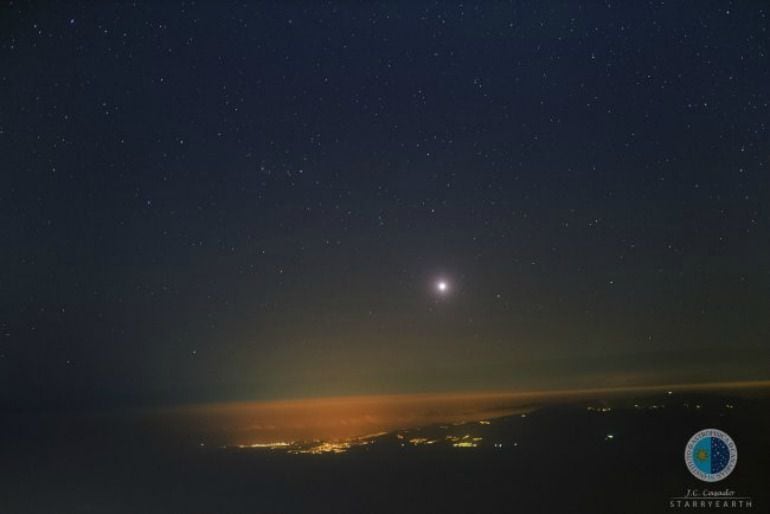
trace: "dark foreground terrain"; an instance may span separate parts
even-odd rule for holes
[[[735,497],[751,497],[751,507],[717,511],[770,512],[770,399],[760,396],[673,394],[548,406],[520,415],[485,421],[403,430],[338,446],[315,443],[273,449],[201,446],[154,432],[115,416],[91,417],[88,422],[72,417],[11,414],[6,417],[0,451],[0,513],[213,513],[518,512],[607,512],[640,513],[710,510],[689,508],[671,509],[670,498],[686,495],[687,489],[733,491]],[[691,435],[702,428],[720,428],[732,436],[739,450],[738,465],[730,477],[710,485],[693,478],[684,465],[683,450]],[[342,452],[317,454],[325,448]]]

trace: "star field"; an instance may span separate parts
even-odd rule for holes
[[[768,8],[759,2],[515,3],[237,3],[189,2],[40,5],[6,1],[0,8],[0,218],[3,228],[0,279],[0,402],[14,404],[147,403],[456,390],[603,386],[768,378],[768,285],[770,65],[768,59]]]

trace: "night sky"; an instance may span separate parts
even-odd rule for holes
[[[570,388],[770,378],[770,217],[770,59],[769,10],[764,2],[295,2],[232,4],[221,2],[35,3],[3,1],[0,11],[0,404],[16,406],[77,407],[420,392]]]

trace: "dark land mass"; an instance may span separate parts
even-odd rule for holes
[[[734,497],[751,497],[751,509],[731,509],[758,512],[770,512],[770,398],[762,395],[673,394],[545,406],[529,412],[481,422],[419,427],[326,446],[342,453],[296,453],[326,448],[323,442],[307,442],[274,449],[201,446],[165,436],[113,416],[92,419],[86,424],[59,416],[17,415],[4,425],[0,462],[0,513],[210,513],[523,512],[604,512],[645,513],[695,510],[670,508],[670,498],[686,495],[687,490],[733,491]],[[684,465],[684,446],[695,431],[715,427],[728,433],[738,446],[738,463],[731,476],[710,485],[693,477]]]

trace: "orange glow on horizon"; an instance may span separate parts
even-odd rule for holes
[[[517,413],[524,413],[544,404],[625,395],[634,393],[643,394],[670,391],[678,392],[770,388],[770,381],[667,385],[640,387],[606,388],[550,391],[430,393],[388,395],[350,396],[258,402],[236,402],[183,406],[158,412],[165,426],[177,427],[187,433],[194,432],[213,444],[257,446],[278,441],[341,441],[365,435],[443,423],[451,424],[485,420]]]

